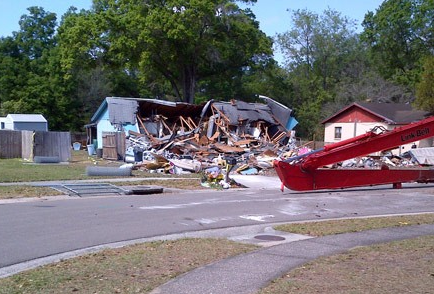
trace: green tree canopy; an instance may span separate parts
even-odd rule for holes
[[[434,56],[430,56],[425,59],[421,80],[417,85],[416,90],[416,97],[415,104],[418,108],[434,113]]]
[[[300,121],[299,132],[311,138],[316,132],[319,136],[322,132],[319,121],[327,115],[323,110],[325,104],[333,102],[336,92],[336,85],[352,76],[357,76],[359,70],[355,70],[355,66],[360,66],[364,63],[359,60],[362,52],[359,44],[358,37],[355,31],[355,22],[328,8],[320,16],[307,10],[297,10],[292,13],[292,29],[277,36],[277,42],[286,58],[286,65],[293,95],[290,105],[294,105],[297,117]]]
[[[151,90],[167,91],[166,83],[170,85],[172,95],[179,100],[192,103],[197,92],[205,90],[197,87],[199,81],[224,76],[230,78],[239,74],[241,69],[265,58],[270,58],[272,51],[272,41],[259,28],[258,23],[250,11],[241,9],[231,0],[173,0],[161,1],[151,0],[147,1],[129,0],[103,0],[94,2],[93,10],[89,12],[72,13],[65,17],[61,29],[62,50],[66,67],[71,69],[85,57],[89,61],[103,60],[104,64],[120,65],[129,75],[135,75],[141,80],[141,86]]]
[[[372,62],[379,71],[381,75],[387,79],[392,79],[402,84],[412,87],[417,83],[421,68],[421,60],[434,51],[434,1],[430,0],[387,0],[382,3],[375,13],[371,12],[366,14],[363,23],[364,30],[361,36],[362,40],[369,46]]]

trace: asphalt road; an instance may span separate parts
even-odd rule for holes
[[[217,191],[210,190],[179,193],[169,193],[157,195],[78,198],[71,197],[42,199],[15,203],[0,202],[0,269],[16,264],[75,250],[109,243],[192,232],[212,232],[212,229],[238,228],[240,235],[253,225],[265,226],[281,222],[349,217],[430,212],[434,212],[434,185],[423,185],[413,184],[398,190],[384,187],[326,192],[298,193],[287,190],[283,193],[274,186],[267,189],[244,189]],[[268,186],[265,182],[262,187]]]

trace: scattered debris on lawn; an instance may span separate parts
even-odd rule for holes
[[[163,173],[179,175],[190,173],[200,173],[202,177],[201,185],[207,187],[217,187],[226,189],[237,185],[229,176],[230,172],[248,175],[266,173],[273,169],[273,160],[278,159],[298,158],[312,151],[310,142],[303,145],[297,141],[294,126],[298,123],[292,115],[292,110],[267,97],[259,96],[266,103],[251,103],[235,100],[224,102],[211,100],[201,105],[195,105],[150,99],[120,98],[108,97],[105,103],[109,112],[108,119],[110,123],[123,137],[120,145],[118,141],[102,146],[110,152],[116,150],[108,158],[121,158],[134,170],[140,170],[152,173]],[[414,149],[401,156],[395,156],[390,153],[386,153],[380,156],[369,156],[351,159],[327,167],[329,168],[381,168],[385,166],[402,167],[432,164],[434,156],[434,151],[424,152]],[[94,119],[88,127],[93,129],[98,122]]]

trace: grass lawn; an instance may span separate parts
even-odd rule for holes
[[[39,181],[62,180],[71,180],[87,179],[92,178],[86,175],[86,166],[112,166],[116,167],[125,163],[121,161],[114,161],[99,159],[94,156],[89,156],[85,150],[81,150],[79,151],[72,151],[72,158],[68,163],[50,164],[37,164],[20,159],[0,159],[0,182],[5,182],[9,183],[14,182]],[[138,170],[134,170],[132,177],[169,177],[172,175],[145,172]],[[199,178],[199,175],[195,174],[184,175],[182,177]],[[100,179],[105,177],[96,177]]]
[[[147,243],[118,249],[105,250],[101,252],[67,260],[25,272],[0,280],[0,294],[69,293],[147,293],[156,287],[176,276],[200,266],[205,265],[232,256],[256,249],[256,246],[237,243],[226,240],[204,239],[183,239],[183,240]]]
[[[58,164],[36,164],[19,159],[0,159],[0,182],[7,183],[17,183],[16,185],[8,186],[0,186],[0,199],[6,199],[28,197],[38,197],[60,195],[60,192],[46,187],[35,187],[23,185],[19,182],[38,181],[75,180],[101,179],[102,181],[111,177],[90,177],[86,175],[86,166],[118,166],[124,163],[121,162],[98,159],[94,156],[89,156],[84,149],[79,151],[72,151],[72,158],[70,162]],[[134,170],[130,179],[139,178],[153,178],[148,180],[134,181],[134,185],[163,185],[167,188],[192,189],[190,188],[200,189],[204,188],[200,184],[200,174],[191,174],[183,175],[181,180],[176,179],[173,175],[165,174],[150,173],[139,170]],[[117,185],[132,185],[132,182],[124,181],[115,184]],[[157,178],[168,178],[172,179],[163,182],[154,179]]]
[[[318,237],[328,235],[377,229],[389,227],[398,227],[411,225],[428,224],[434,224],[434,213],[430,213],[428,214],[419,214],[403,216],[381,217],[375,218],[375,217],[367,219],[363,218],[350,219],[321,221],[296,223],[280,225],[275,227],[276,230],[293,233]]]
[[[316,293],[328,294],[345,293],[433,293],[434,285],[434,235],[420,238],[411,239],[366,247],[356,248],[346,253],[317,259],[298,268],[286,274],[281,278],[274,281],[258,293],[261,294]]]

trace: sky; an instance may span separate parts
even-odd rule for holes
[[[290,21],[291,11],[299,9],[306,9],[315,13],[320,14],[328,8],[340,12],[341,15],[357,21],[359,25],[358,29],[361,31],[360,24],[368,11],[375,11],[381,4],[384,0],[354,0],[350,1],[338,0],[258,0],[251,8],[260,24],[260,29],[269,36],[273,37],[278,33],[282,33],[289,30],[291,25]],[[79,9],[87,9],[91,8],[92,0],[0,0],[0,36],[11,36],[13,31],[19,31],[19,25],[18,23],[21,16],[28,13],[27,8],[31,6],[38,6],[43,7],[46,12],[52,12],[57,13],[58,21],[71,5]],[[281,57],[277,51],[275,57],[278,61]]]

